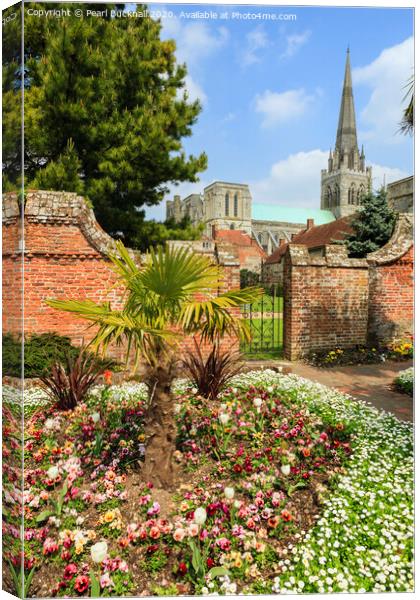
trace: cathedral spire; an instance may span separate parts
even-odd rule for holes
[[[339,119],[337,131],[336,144],[336,150],[338,150],[341,157],[345,152],[349,153],[357,147],[357,139],[355,113],[352,85],[350,59],[350,51],[348,46],[347,53],[345,71]]]

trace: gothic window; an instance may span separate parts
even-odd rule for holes
[[[355,186],[356,185],[352,184],[348,191],[348,203],[349,205],[353,205],[356,204],[356,197]]]
[[[234,230],[235,229],[235,225],[232,223],[230,226],[230,230]]]
[[[361,199],[364,197],[365,193],[365,188],[363,184],[361,184],[358,191],[357,196],[357,205],[360,205],[361,203]]]
[[[229,216],[229,193],[226,193],[225,198],[225,216]]]
[[[238,195],[239,194],[235,193],[234,198],[234,216],[237,217],[238,215]]]
[[[328,209],[332,207],[333,198],[332,197],[332,191],[330,186],[329,185],[327,189],[326,200],[326,208],[328,208]]]
[[[339,206],[340,204],[340,190],[338,184],[335,184],[334,195],[334,202],[335,206]]]

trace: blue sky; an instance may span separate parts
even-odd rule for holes
[[[217,179],[250,184],[254,203],[265,203],[319,207],[320,169],[326,167],[328,149],[334,146],[347,44],[350,46],[359,145],[364,144],[367,163],[373,166],[374,185],[382,184],[384,174],[388,182],[413,173],[413,141],[397,132],[403,106],[404,87],[412,71],[414,62],[413,35],[413,14],[411,9],[307,7],[263,7],[208,5],[171,5],[165,7],[176,15],[163,21],[162,37],[176,39],[178,60],[188,63],[187,87],[191,98],[200,98],[204,107],[191,137],[184,140],[185,152],[196,154],[204,150],[208,156],[208,168],[196,184],[185,183],[171,187],[171,193],[187,194],[202,191],[203,187]],[[265,12],[297,15],[293,21],[199,19],[181,18],[181,12],[188,13],[206,9],[218,12]],[[164,219],[164,204],[147,209],[147,217]]]

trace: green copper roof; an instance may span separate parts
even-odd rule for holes
[[[253,204],[252,211],[252,220],[259,220],[276,221],[283,222],[305,224],[306,226],[307,219],[314,219],[314,225],[320,225],[325,224],[336,220],[335,217],[331,211],[313,208],[295,207],[290,207],[278,205],[257,204]]]

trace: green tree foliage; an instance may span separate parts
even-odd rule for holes
[[[190,102],[185,88],[186,66],[175,61],[175,42],[160,40],[161,24],[148,17],[135,19],[85,16],[88,9],[99,10],[124,7],[116,4],[83,4],[84,18],[42,18],[25,16],[25,177],[27,186],[76,191],[85,195],[92,202],[98,222],[112,235],[122,236],[127,244],[139,245],[144,225],[144,207],[158,204],[168,190],[168,184],[183,181],[197,181],[197,174],[207,167],[207,155],[187,156],[182,148],[182,139],[190,135],[201,109],[199,101]],[[6,140],[4,161],[6,181],[13,185],[19,184],[19,156],[16,109],[19,103],[19,52],[16,48],[6,56],[5,99]],[[52,9],[64,7],[58,3],[27,3],[24,8]],[[72,11],[81,4],[65,4]],[[139,4],[137,10],[145,10],[146,6]]]
[[[139,234],[134,241],[134,246],[142,251],[146,251],[151,247],[155,247],[159,245],[163,245],[169,240],[197,240],[201,238],[204,230],[204,224],[193,226],[189,218],[185,217],[181,222],[177,223],[172,219],[167,220],[163,223],[157,222],[153,220],[144,222]]]
[[[385,189],[381,188],[377,193],[369,192],[361,201],[361,209],[356,214],[352,222],[353,233],[346,237],[345,243],[348,249],[350,257],[361,258],[385,245],[389,240],[393,232],[395,224],[395,215],[388,206]]]

